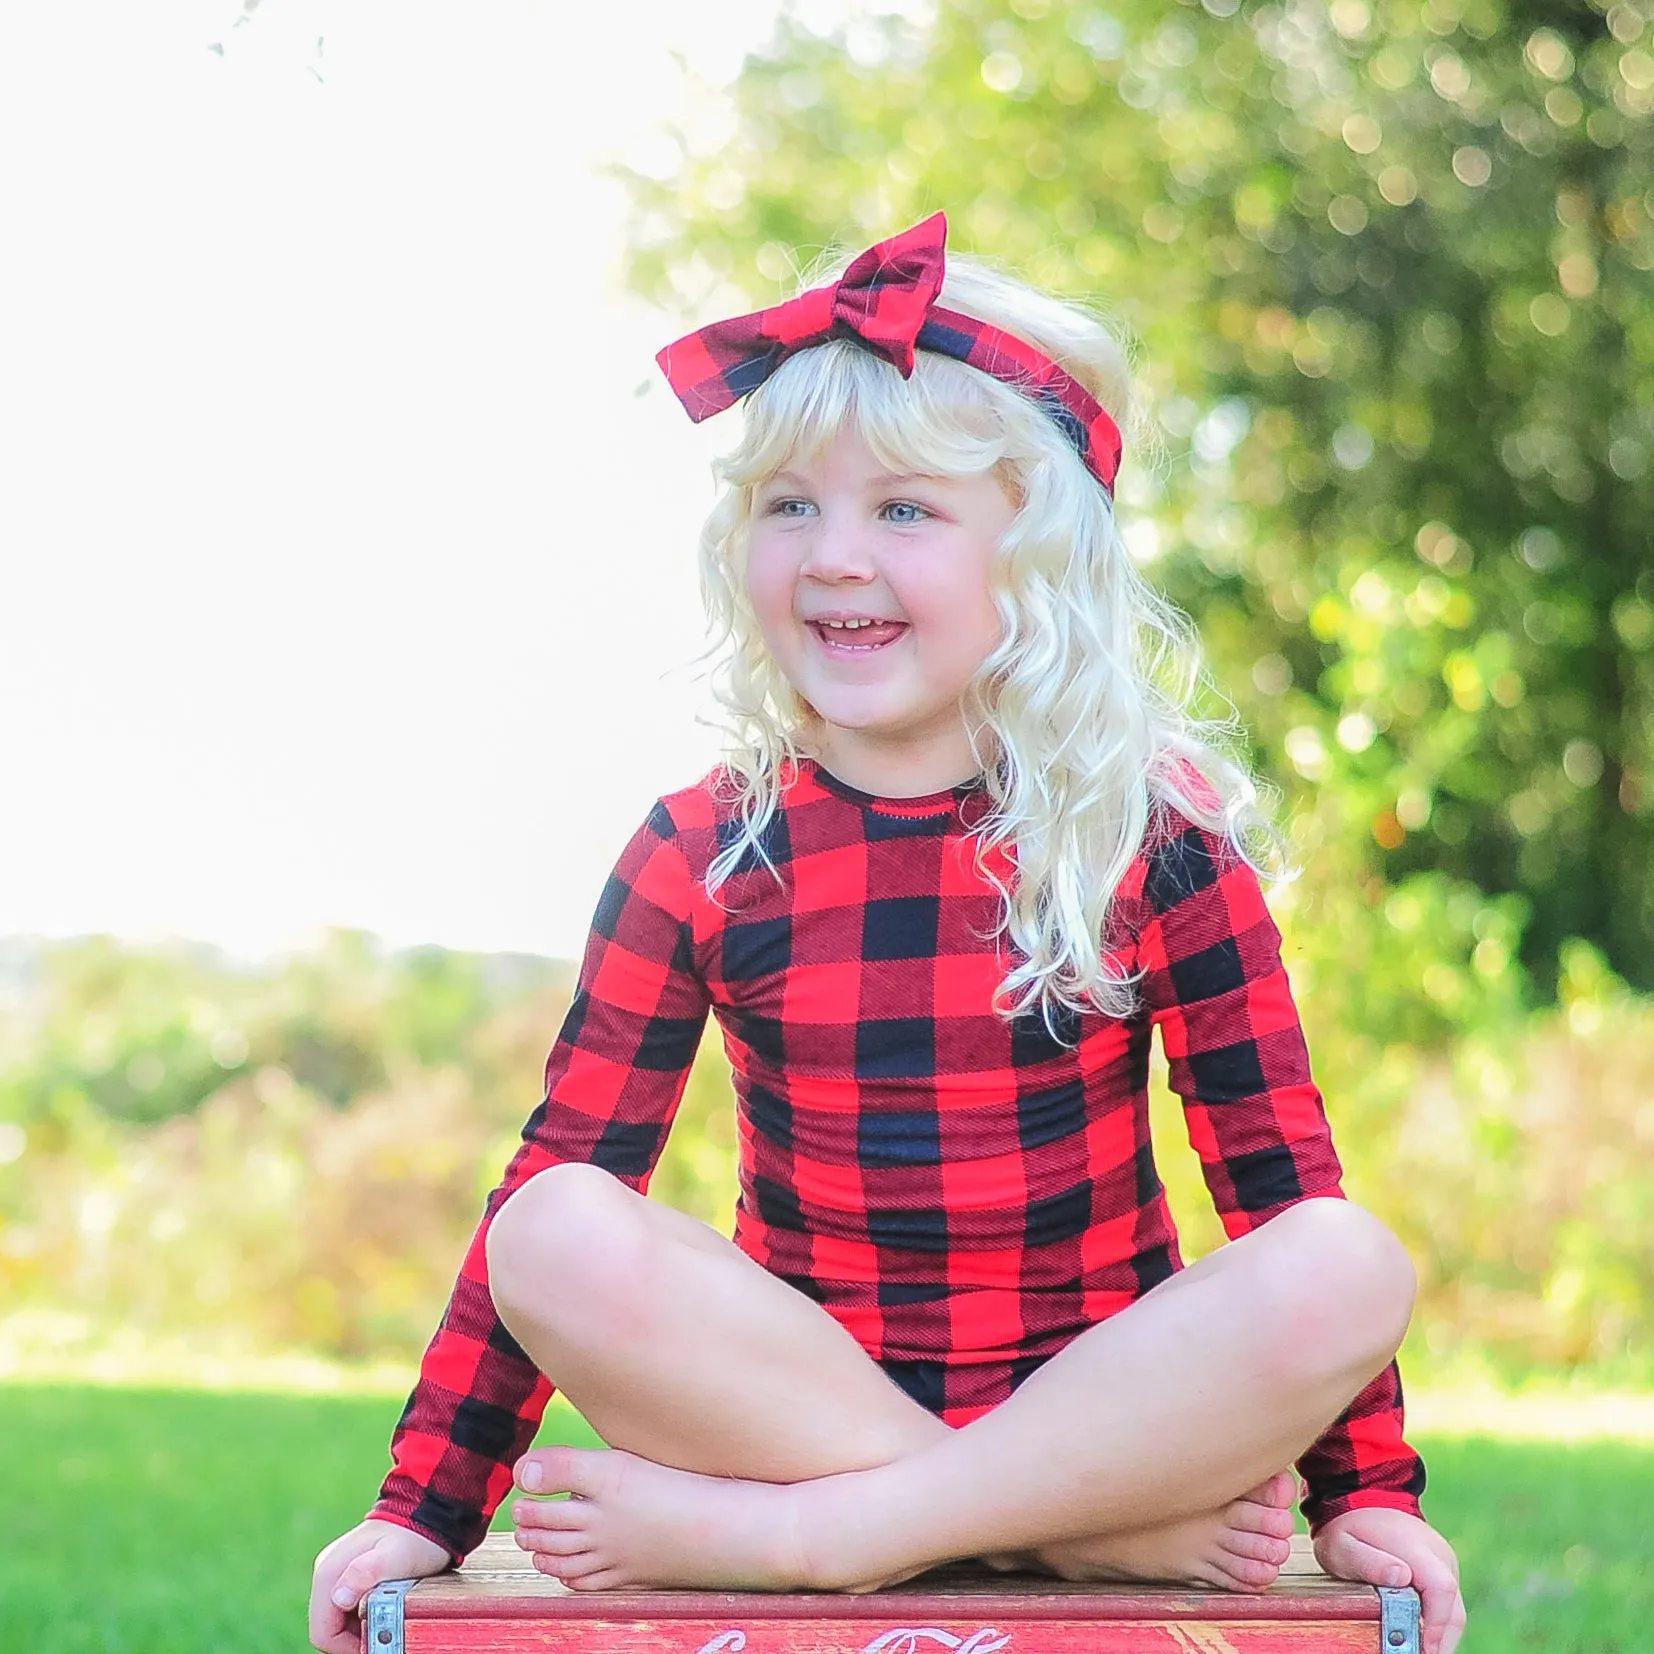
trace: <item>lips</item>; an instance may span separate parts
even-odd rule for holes
[[[901,637],[909,628],[906,623],[891,621],[877,621],[872,624],[853,628],[832,627],[818,621],[808,622],[811,631],[830,652],[837,654],[871,653],[886,646]]]

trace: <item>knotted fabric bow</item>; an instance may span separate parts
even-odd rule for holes
[[[935,305],[945,271],[946,216],[941,212],[859,254],[839,280],[762,311],[708,325],[662,349],[655,358],[693,422],[726,409],[765,382],[790,355],[837,338],[853,340],[895,366],[904,378],[912,376],[915,347],[953,357],[1011,386],[1040,406],[1055,422],[1111,498],[1123,446],[1116,423],[1088,391],[1056,363],[1028,343],[981,320]]]

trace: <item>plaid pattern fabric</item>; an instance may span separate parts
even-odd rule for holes
[[[487,1211],[392,1442],[393,1467],[374,1513],[420,1530],[462,1556],[478,1543],[551,1390],[495,1317],[484,1267],[486,1224],[509,1193],[545,1166],[584,1160],[644,1189],[677,1108],[709,1009],[719,1020],[737,1092],[740,1181],[736,1244],[822,1305],[911,1393],[957,1424],[1004,1397],[1033,1367],[1182,1267],[1176,1234],[1150,1149],[1146,1093],[1152,1028],[1158,1026],[1210,1191],[1230,1237],[1246,1234],[1305,1196],[1338,1195],[1340,1170],[1257,879],[1213,837],[1170,812],[1147,840],[1115,899],[1116,956],[1143,971],[1143,1008],[1130,1019],[1068,1018],[1054,1037],[1035,1013],[1006,1023],[991,1008],[1008,963],[990,940],[1001,906],[967,833],[988,806],[979,786],[903,801],[871,799],[807,761],[792,776],[765,840],[785,887],[760,866],[742,867],[710,901],[703,874],[731,830],[716,773],[659,803],[625,850],[598,905],[575,996],[547,1065],[546,1092]],[[1423,1466],[1403,1441],[1400,1379],[1393,1362],[1300,1462],[1312,1526],[1353,1505],[1386,1504],[1417,1513]]]
[[[767,379],[789,354],[835,337],[852,337],[909,377],[913,370],[915,344],[926,314],[942,284],[944,268],[945,215],[938,213],[920,224],[861,253],[835,284],[810,290],[782,304],[704,327],[658,352],[656,360],[693,421],[698,422],[728,408]]]
[[[917,339],[920,348],[954,357],[1008,384],[1036,402],[1058,424],[1087,467],[1111,497],[1122,454],[1122,437],[1113,419],[1079,382],[1028,343],[975,318],[934,305]]]
[[[726,409],[762,384],[790,355],[834,338],[853,338],[910,377],[915,346],[955,358],[1012,386],[1044,409],[1053,418],[1094,476],[1111,495],[1122,452],[1121,436],[1112,418],[1080,383],[1031,345],[975,318],[934,305],[945,270],[946,215],[938,214],[858,255],[836,284],[810,290],[775,307],[705,326],[659,351],[656,361],[693,421],[698,422]]]

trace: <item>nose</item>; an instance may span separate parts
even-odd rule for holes
[[[802,573],[825,583],[871,581],[876,575],[871,549],[866,536],[849,514],[824,512],[809,537],[807,551],[802,566]]]

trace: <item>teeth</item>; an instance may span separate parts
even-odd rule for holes
[[[821,623],[835,629],[858,629],[873,625],[876,621],[865,619],[844,621],[840,620],[826,620]]]

